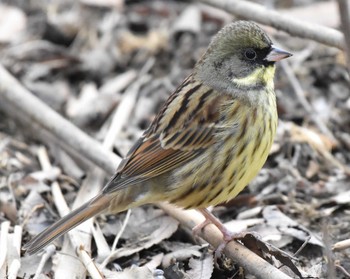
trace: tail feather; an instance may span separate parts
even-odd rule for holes
[[[82,223],[88,219],[100,213],[106,209],[109,205],[110,197],[107,195],[99,195],[75,210],[68,214],[36,236],[32,240],[26,244],[23,248],[28,254],[34,254],[46,246],[55,239]]]

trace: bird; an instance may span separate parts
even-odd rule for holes
[[[28,254],[36,253],[57,238],[91,217],[100,214],[113,214],[146,204],[165,201],[185,209],[198,209],[207,218],[197,229],[211,222],[219,228],[227,239],[229,234],[225,228],[206,208],[230,200],[239,194],[258,173],[266,161],[275,136],[278,119],[274,86],[275,62],[290,57],[291,53],[275,46],[269,37],[256,23],[249,21],[235,21],[226,25],[214,36],[205,52],[195,65],[188,77],[174,90],[146,130],[129,151],[118,167],[115,173],[97,196],[54,223],[27,243],[23,248]]]

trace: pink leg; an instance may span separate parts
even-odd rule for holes
[[[234,233],[230,231],[222,224],[220,220],[215,217],[208,209],[198,209],[204,216],[206,218],[204,222],[194,227],[192,231],[195,235],[207,225],[209,224],[213,224],[222,232],[224,241],[216,248],[215,253],[215,259],[216,259],[221,256],[221,254],[226,245],[231,241],[237,238],[239,238],[244,237],[245,233]]]
[[[193,233],[196,234],[201,230],[207,225],[209,224],[213,224],[221,231],[223,235],[224,241],[229,242],[234,239],[237,238],[244,236],[244,234],[238,233],[234,233],[229,230],[223,225],[221,221],[214,216],[208,209],[198,209],[204,216],[206,218],[204,222],[198,225],[193,228]]]

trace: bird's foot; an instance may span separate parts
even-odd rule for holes
[[[220,230],[223,235],[223,241],[215,250],[214,252],[215,262],[217,266],[217,262],[218,258],[221,258],[222,253],[228,243],[234,240],[243,238],[246,234],[247,233],[236,233],[232,232],[226,228],[222,222],[213,215],[209,210],[205,209],[199,209],[199,210],[204,216],[206,218],[205,221],[197,225],[192,229],[193,235],[198,235],[201,230],[205,228],[208,224],[213,224]]]
[[[206,218],[204,222],[203,220],[203,222],[199,224],[194,227],[193,226],[192,233],[195,237],[196,236],[209,224],[213,224],[212,223],[209,219]]]
[[[215,263],[217,263],[217,260],[222,257],[222,253],[228,243],[234,240],[240,239],[245,238],[243,237],[247,234],[245,232],[237,233],[232,232],[225,227],[222,228],[224,229],[218,229],[222,232],[223,236],[223,241],[214,251]]]

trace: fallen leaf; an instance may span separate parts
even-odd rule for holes
[[[142,208],[133,209],[128,223],[122,236],[122,238],[127,240],[123,247],[116,250],[111,258],[114,259],[131,255],[135,253],[149,248],[165,239],[169,238],[178,228],[178,222],[173,218],[164,214],[161,210],[156,210],[152,208],[146,209]],[[113,232],[119,231],[117,229]]]
[[[203,252],[199,251],[201,248],[201,246],[195,245],[196,246],[191,246],[186,248],[178,249],[172,252],[165,255],[162,261],[162,266],[166,268],[170,266],[173,262],[179,261],[183,261],[194,256],[197,257],[201,257],[202,253]]]
[[[191,268],[187,273],[191,279],[210,279],[213,272],[214,267],[214,263],[213,254],[211,253],[204,253],[204,258],[198,258],[200,259],[192,258],[190,259],[189,263],[189,267]]]
[[[109,278],[114,279],[158,279],[165,278],[161,276],[163,275],[162,271],[158,270],[153,271],[151,270],[146,266],[139,267],[137,266],[132,266],[131,268],[123,270],[124,271],[112,271],[107,269],[103,269],[101,270],[104,276],[104,278],[109,279]]]
[[[308,240],[308,244],[309,243],[320,246],[320,247],[324,247],[324,245],[320,238],[310,231],[305,227],[301,225],[287,216],[278,209],[277,206],[268,206],[264,208],[262,213],[268,225],[274,226],[283,234],[289,235],[302,241],[306,241],[310,237],[312,237]]]
[[[330,200],[338,204],[350,204],[350,191],[345,191],[347,192],[344,192],[330,198]]]
[[[273,256],[279,261],[283,264],[289,267],[299,278],[303,278],[300,272],[297,267],[296,267],[292,261],[292,259],[296,260],[296,259],[271,244],[261,240],[260,238],[255,236],[254,234],[248,233],[243,236],[245,237],[239,238],[239,239],[244,245],[245,246],[263,258],[268,260],[266,256]]]

